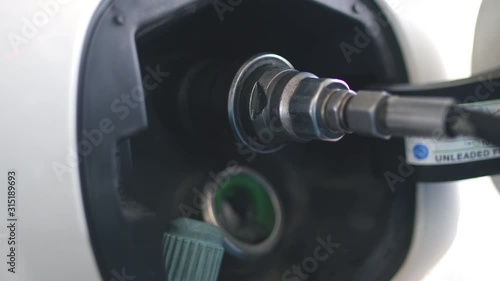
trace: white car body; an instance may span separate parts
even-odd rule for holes
[[[1,181],[0,202],[0,280],[12,281],[101,280],[88,233],[80,184],[78,165],[75,156],[77,140],[77,93],[80,65],[86,36],[92,18],[99,4],[98,0],[22,0],[5,3],[0,15],[0,84],[2,88],[2,101],[0,105],[0,126],[2,133],[0,152],[0,177]],[[409,255],[394,280],[401,281],[423,280],[428,281],[491,281],[500,279],[500,222],[500,196],[491,178],[486,177],[456,182],[419,184],[417,194],[416,226]],[[471,76],[476,22],[481,4],[481,0],[378,0],[379,4],[387,12],[401,46],[411,82],[416,83],[451,80]],[[8,271],[9,232],[7,228],[7,192],[5,188],[8,169],[15,169],[18,175],[15,274]],[[114,274],[117,281],[125,269],[116,267]],[[66,166],[64,173],[56,173],[57,165],[62,163]]]

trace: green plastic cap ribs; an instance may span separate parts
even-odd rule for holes
[[[168,232],[163,235],[163,252],[165,271],[167,272],[169,281],[216,281],[218,276],[224,252],[223,243],[224,236],[216,226],[199,221],[186,218],[178,218],[170,223],[170,228]]]

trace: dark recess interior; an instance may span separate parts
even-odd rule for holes
[[[348,136],[336,143],[311,142],[287,144],[284,149],[274,154],[254,155],[238,146],[225,124],[220,124],[221,131],[200,134],[184,127],[178,100],[179,84],[191,65],[203,60],[210,59],[232,63],[263,52],[276,53],[288,59],[297,69],[310,72],[320,76],[344,79],[354,90],[382,83],[405,82],[406,77],[400,55],[390,51],[399,51],[388,27],[348,63],[339,46],[342,41],[352,44],[356,26],[361,27],[377,10],[371,2],[362,1],[363,13],[347,15],[337,11],[332,7],[308,1],[244,1],[231,12],[225,12],[221,21],[212,5],[153,28],[142,29],[137,36],[137,48],[143,75],[147,74],[146,67],[157,67],[170,74],[154,90],[147,92],[148,130],[120,143],[121,161],[121,189],[124,213],[142,238],[144,252],[159,250],[161,234],[170,220],[194,209],[195,189],[201,190],[211,173],[219,173],[229,164],[237,163],[257,170],[274,185],[285,209],[285,228],[283,240],[272,254],[256,261],[236,262],[226,255],[219,280],[306,280],[298,275],[285,273],[295,265],[302,266],[304,259],[311,256],[318,243],[317,238],[328,239],[341,245],[327,260],[318,263],[318,269],[306,274],[308,280],[324,281],[329,280],[390,280],[403,261],[411,238],[414,207],[414,183],[410,180],[405,181],[394,191],[389,188],[383,175],[386,170],[397,171],[398,159],[403,147],[401,141],[384,142],[362,137]],[[200,212],[191,212],[192,218],[201,219]],[[200,98],[207,93],[199,91]],[[206,116],[207,121],[214,117]]]

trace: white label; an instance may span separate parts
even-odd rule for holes
[[[500,158],[500,148],[492,145],[481,139],[470,137],[459,137],[451,139],[438,139],[415,137],[407,137],[405,139],[407,163],[415,165],[446,165],[480,161],[489,159]],[[483,111],[495,116],[500,116],[500,100],[489,101],[460,105],[471,110],[478,110]],[[493,130],[499,130],[499,128],[490,128]]]

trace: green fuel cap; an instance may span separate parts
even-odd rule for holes
[[[196,220],[185,218],[179,218],[170,222],[170,228],[168,232],[164,233],[162,242],[165,272],[167,272],[169,281],[216,281],[218,276],[224,252],[223,242],[224,237],[218,227]]]

